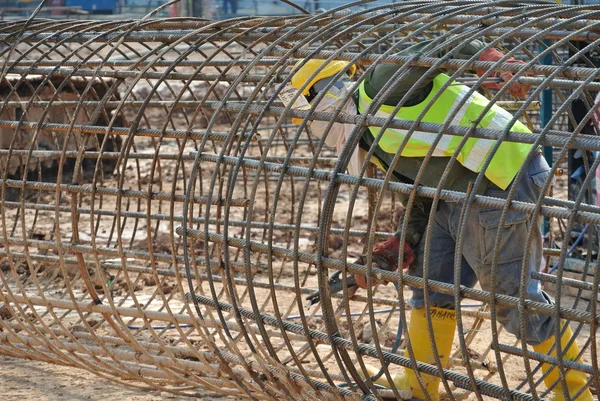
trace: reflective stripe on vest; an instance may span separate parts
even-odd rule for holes
[[[432,123],[443,124],[448,116],[452,116],[451,126],[471,127],[474,120],[478,119],[489,102],[483,95],[475,92],[461,105],[470,88],[459,84],[453,84],[444,90],[429,109],[421,121]],[[514,142],[503,142],[494,155],[485,173],[486,177],[493,183],[504,190],[508,187],[521,167],[532,145]],[[457,159],[463,166],[476,173],[480,172],[483,163],[496,141],[487,139],[469,138],[460,151]],[[414,106],[400,108],[395,118],[407,121],[415,121],[449,78],[446,74],[440,74],[433,79],[433,88],[426,99]],[[414,130],[402,153],[403,157],[424,157],[437,137],[437,133],[430,133]],[[513,116],[505,110],[494,104],[481,120],[477,127],[501,130],[505,129]],[[378,144],[385,153],[395,154],[408,132],[407,130],[387,128]],[[451,157],[462,140],[462,136],[442,135],[433,152],[434,157]],[[364,112],[373,101],[365,93],[364,80],[359,89],[359,113]],[[374,116],[388,118],[394,110],[393,106],[382,105]],[[531,133],[529,129],[518,120],[509,131]],[[379,134],[381,127],[368,127],[374,138]]]

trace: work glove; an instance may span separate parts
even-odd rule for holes
[[[400,239],[397,234],[378,246],[373,250],[372,257],[375,267],[389,271],[396,271],[398,268],[398,258]],[[367,280],[364,275],[357,274],[347,277],[346,284],[349,298],[353,296],[358,288],[367,288]],[[328,285],[330,294],[334,294],[342,291],[344,282],[341,277],[342,271],[338,270],[331,275],[328,280]],[[404,241],[404,248],[402,268],[406,269],[411,265],[415,258],[413,249],[409,242]],[[307,309],[320,302],[320,292],[317,290],[305,297]],[[358,264],[365,265],[367,260],[366,255],[362,255],[353,263]],[[386,285],[390,282],[385,281],[373,280],[372,282],[374,286],[380,283]]]
[[[505,82],[492,82],[484,83],[483,86],[487,88],[498,89],[502,88],[514,75],[510,72],[501,72],[500,71],[489,73],[488,78],[495,78],[499,77]],[[531,87],[530,85],[523,84],[515,80],[508,89],[508,92],[513,96],[520,98],[526,97],[527,93]],[[489,48],[481,54],[478,60],[488,62],[496,62],[506,55],[494,48]],[[504,61],[506,63],[525,64],[523,61],[515,59],[513,56]],[[477,70],[477,75],[480,77],[484,75],[488,70]]]
[[[400,239],[398,235],[394,235],[383,243],[377,246],[373,251],[372,256],[372,261],[378,266],[373,266],[388,271],[396,271],[398,268],[398,257],[399,253]],[[410,243],[405,240],[404,247],[402,269],[407,269],[414,261],[415,257],[413,249]],[[357,286],[361,288],[367,288],[367,279],[365,275],[355,274],[354,278]],[[365,266],[367,259],[366,255],[362,255],[357,262]],[[372,280],[374,286],[380,283],[387,285],[387,281]]]

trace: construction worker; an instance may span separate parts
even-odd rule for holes
[[[454,266],[456,233],[462,231],[465,245],[462,253],[461,284],[472,288],[478,280],[483,290],[491,290],[491,259],[497,258],[495,293],[520,297],[522,262],[526,251],[529,253],[526,289],[528,300],[548,304],[554,303],[529,274],[537,270],[542,262],[542,237],[539,222],[520,212],[508,211],[502,230],[502,240],[496,254],[495,247],[502,210],[474,206],[463,227],[459,228],[462,204],[442,201],[438,205],[433,226],[430,230],[429,279],[454,284]],[[469,87],[455,83],[438,93],[449,77],[440,71],[431,72],[428,68],[411,67],[401,74],[402,79],[377,111],[377,116],[388,117],[412,87],[412,95],[406,99],[394,118],[415,121],[426,106],[430,106],[422,121],[442,124],[449,115],[453,120],[452,125],[471,126],[473,120],[481,120],[477,127],[504,130],[513,116],[495,104],[481,119],[482,111],[489,102],[483,95],[474,92],[461,106]],[[350,93],[351,79],[357,68],[344,61],[333,61],[324,65],[324,60],[308,60],[294,72],[290,85],[300,90],[317,112],[332,112],[341,108],[343,114],[365,113],[374,98],[388,83],[400,67],[390,64],[377,65],[364,79],[356,93]],[[550,174],[550,168],[539,150],[528,164],[523,164],[533,145],[514,142],[503,142],[495,154],[476,193],[505,199],[512,185],[516,185],[514,200],[536,203]],[[406,243],[400,244],[400,232],[373,250],[373,260],[382,269],[397,270],[400,245],[404,248],[403,268],[408,267],[411,275],[423,277],[424,243],[421,239],[428,221],[433,200],[416,196],[405,235]],[[519,310],[496,305],[497,320],[509,332],[519,338],[524,337],[536,352],[556,356],[555,339],[553,335],[554,317],[527,313],[525,333],[520,332]],[[446,174],[443,189],[466,192],[470,182],[474,182],[495,141],[471,138],[461,150],[458,160]],[[447,366],[455,334],[455,297],[429,291],[429,309],[437,351],[443,366]],[[411,312],[408,331],[415,357],[418,361],[433,364],[435,360],[429,337],[423,290],[412,287]],[[413,184],[435,135],[413,132],[393,172],[393,180]],[[419,43],[397,54],[404,56],[418,54],[440,56],[451,50],[454,58],[469,59],[480,53],[479,61],[498,61],[505,55],[481,41],[475,40],[461,46],[452,45],[438,52],[439,46],[431,41]],[[585,374],[580,371],[568,370],[565,377],[567,388],[563,389],[557,368],[542,364],[546,385],[554,389],[556,401],[563,401],[567,392],[578,401],[592,401]],[[450,159],[462,137],[442,136],[418,183],[431,187],[437,187]],[[438,400],[440,378],[421,373],[426,388],[421,387],[414,370],[406,369],[392,378],[397,388],[412,391],[414,399],[426,399],[425,390],[434,401]],[[372,162],[386,172],[407,132],[400,129],[387,129],[376,146]],[[336,122],[326,133],[327,121],[310,121],[311,132],[340,151],[355,126]],[[572,337],[571,328],[563,323],[563,334],[560,340],[564,360],[577,360],[579,349],[575,342],[565,350]],[[360,149],[369,151],[381,127],[369,127],[361,134]],[[362,164],[360,150],[354,149],[348,169],[351,174],[357,174]],[[487,87],[501,88],[513,75],[505,72],[491,74],[501,80],[486,83]],[[530,88],[517,82],[507,90],[514,96],[523,97]],[[334,82],[317,105],[314,99],[340,71],[346,71],[343,77]],[[509,130],[530,133],[526,126],[517,121]],[[366,277],[355,274],[356,285],[366,289]],[[534,231],[532,247],[525,251],[529,230]],[[519,169],[525,169],[525,174],[519,182],[512,184]],[[383,375],[376,383],[390,387]],[[372,377],[380,370],[369,366],[369,373]],[[429,73],[430,78],[416,84],[419,79]],[[304,85],[318,68],[317,76]],[[506,62],[523,63],[511,57]]]

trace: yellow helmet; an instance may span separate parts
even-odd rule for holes
[[[310,59],[295,73],[291,80],[291,85],[299,90],[305,82],[311,77],[313,73],[323,65],[327,61],[320,59]],[[345,61],[337,60],[330,62],[320,70],[318,74],[312,79],[302,92],[303,95],[308,95],[311,87],[319,80],[333,76],[348,66],[349,62]],[[348,72],[351,78],[356,71],[356,67],[354,64],[349,67]],[[297,67],[303,60],[299,60],[296,64]]]

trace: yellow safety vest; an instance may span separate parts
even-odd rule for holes
[[[455,84],[446,88],[429,109],[421,121],[432,123],[443,124],[448,115],[453,116],[450,126],[472,127],[472,122],[478,119],[489,102],[484,96],[476,92],[472,93],[460,108],[455,110],[466,96],[470,88],[464,85]],[[491,182],[504,190],[508,187],[521,167],[532,145],[514,142],[502,142],[484,174]],[[487,139],[469,138],[456,159],[465,167],[474,172],[480,172],[482,164],[496,141]],[[415,121],[444,84],[449,80],[449,76],[440,73],[433,79],[433,88],[427,98],[417,105],[401,108],[396,114],[395,118],[408,121]],[[414,130],[401,155],[405,157],[425,157],[436,138],[436,134]],[[479,123],[478,127],[500,130],[505,129],[513,116],[505,110],[494,104]],[[395,154],[406,136],[407,130],[387,128],[378,144],[385,153]],[[461,136],[443,135],[433,153],[433,157],[451,157],[456,150],[462,138]],[[364,80],[359,89],[359,102],[358,109],[360,113],[365,112],[372,101],[364,91]],[[382,105],[374,116],[388,118],[394,110],[394,106]],[[532,133],[529,129],[517,120],[510,131]],[[374,138],[379,134],[381,127],[368,127]]]

